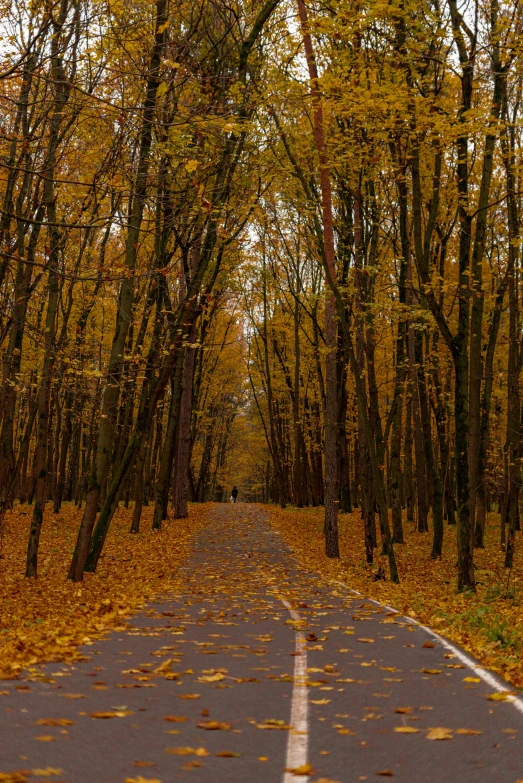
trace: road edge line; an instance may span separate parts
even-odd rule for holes
[[[403,614],[398,610],[375,599],[366,597],[361,593],[349,587],[339,580],[331,580],[336,584],[342,587],[360,598],[371,602],[396,614],[407,622],[420,628],[433,638],[439,641],[444,647],[450,651],[464,664],[469,668],[483,681],[498,692],[507,694],[506,701],[511,704],[519,711],[523,714],[523,700],[518,696],[507,692],[507,686],[511,685],[504,682],[493,673],[482,668],[468,655],[440,634],[416,620]]]

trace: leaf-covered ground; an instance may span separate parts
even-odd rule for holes
[[[463,646],[487,666],[502,675],[519,688],[523,688],[523,557],[520,546],[516,553],[514,570],[510,573],[503,568],[503,554],[500,550],[499,514],[489,514],[485,549],[475,551],[477,595],[459,594],[456,590],[456,559],[455,528],[446,527],[443,556],[440,562],[430,559],[431,535],[412,532],[409,525],[405,525],[405,545],[395,547],[401,581],[399,585],[372,579],[381,564],[388,573],[386,558],[377,556],[374,566],[367,566],[365,560],[362,523],[359,510],[340,516],[340,560],[329,560],[324,553],[323,526],[323,509],[269,508],[271,524],[281,532],[302,563],[328,577],[337,579],[368,596],[384,602],[426,624]]]
[[[39,564],[39,579],[24,579],[26,545],[32,510],[30,506],[18,506],[6,517],[0,560],[0,678],[14,677],[21,668],[49,660],[71,660],[79,656],[78,645],[90,643],[90,639],[99,637],[110,629],[119,627],[129,615],[154,596],[172,590],[173,573],[187,555],[192,534],[207,521],[208,505],[192,505],[188,519],[166,521],[161,531],[151,531],[153,506],[144,509],[140,535],[129,535],[133,509],[120,508],[115,515],[97,573],[85,575],[84,582],[75,584],[65,580],[82,513],[72,504],[64,504],[59,515],[54,515],[48,505],[41,538]]]
[[[38,667],[36,675],[2,683],[0,690],[0,782],[35,783],[43,776],[62,783],[174,783],[214,783],[283,781],[297,783],[348,783],[392,777],[400,783],[438,783],[455,780],[478,783],[512,783],[523,780],[521,746],[523,715],[505,692],[482,679],[442,644],[402,618],[299,566],[279,534],[268,528],[266,507],[243,504],[215,504],[208,514],[208,524],[194,536],[189,555],[176,573],[172,589],[128,620],[127,627],[84,649],[84,660]]]

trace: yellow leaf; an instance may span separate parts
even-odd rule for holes
[[[260,724],[256,724],[257,728],[263,729],[267,729],[272,730],[272,729],[281,730],[287,730],[291,728],[291,726],[286,724],[283,720],[273,719],[267,719]]]
[[[490,694],[486,697],[492,701],[506,701],[508,697],[512,693],[508,692],[497,692]]]
[[[464,682],[473,683],[480,683],[481,681],[481,679],[476,677],[466,677],[462,679]]]
[[[39,777],[47,777],[61,775],[63,772],[63,770],[59,768],[54,768],[48,767],[44,769],[33,769],[32,772],[33,775]]]
[[[75,722],[72,720],[62,718],[60,719],[39,719],[37,722],[38,725],[47,726],[55,726],[53,727],[73,725]]]
[[[161,783],[163,782],[159,779],[151,779],[145,778],[139,775],[138,777],[134,778],[127,778],[125,779],[125,783]]]
[[[396,726],[398,727],[394,727],[394,732],[399,733],[405,734],[409,734],[418,733],[420,729],[410,726]]]
[[[309,775],[313,772],[311,765],[307,763],[294,768],[287,768],[286,771],[291,773],[291,774],[299,776],[300,775]]]
[[[185,169],[190,173],[194,172],[198,167],[200,165],[199,161],[193,159],[189,159],[185,165]]]
[[[458,728],[456,731],[457,734],[462,735],[481,735],[482,731],[481,730],[477,730],[464,728]]]
[[[429,728],[426,738],[430,740],[453,740],[453,735],[452,730],[447,728],[439,727]]]
[[[154,668],[154,673],[164,673],[171,672],[174,659],[170,658],[166,660],[155,669]]]
[[[229,730],[233,727],[229,724],[224,722],[212,721],[204,721],[206,722],[201,722],[197,724],[198,728],[209,730]]]
[[[90,713],[90,717],[97,719],[108,719],[118,717],[118,718],[123,717],[134,714],[134,711],[124,710],[120,710],[118,711],[114,711],[96,712]]]
[[[198,678],[198,682],[205,682],[209,683],[221,681],[225,679],[225,675],[220,672],[210,675],[203,675]]]

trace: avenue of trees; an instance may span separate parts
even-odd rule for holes
[[[520,528],[523,332],[521,324],[523,9],[509,0],[246,0],[49,0],[39,3],[2,0],[0,167],[0,522],[16,502],[32,503],[25,576],[37,577],[41,525],[67,501],[78,504],[78,537],[67,577],[75,581],[96,568],[114,512],[122,502],[133,506],[132,533],[139,533],[143,506],[152,504],[155,529],[170,515],[186,517],[188,501],[227,500],[235,460],[247,499],[303,506],[324,504],[326,555],[338,557],[338,513],[360,509],[368,563],[377,548],[388,556],[391,581],[399,581],[394,548],[402,545],[406,523],[425,533],[432,558],[440,558],[445,534],[457,537],[457,588],[474,590],[474,548],[483,546],[489,511],[500,512],[503,565],[511,569]]]

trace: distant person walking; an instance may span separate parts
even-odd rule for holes
[[[234,486],[232,490],[231,495],[232,498],[234,503],[236,503],[238,494],[238,490],[236,486]]]

